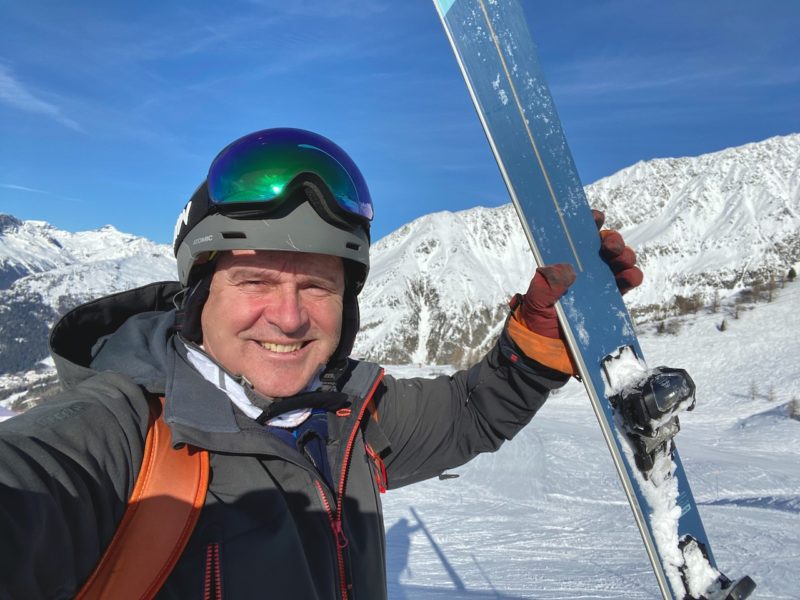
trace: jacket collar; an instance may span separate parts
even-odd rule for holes
[[[164,376],[163,367],[167,342],[174,326],[174,311],[173,298],[180,289],[178,282],[161,282],[107,296],[82,305],[68,312],[54,325],[49,339],[50,349],[61,381],[65,388],[69,388],[103,370],[123,372],[149,392],[160,394],[164,392]]]
[[[280,454],[283,458],[288,458],[286,445],[278,440],[263,427],[237,409],[225,393],[200,375],[188,361],[186,346],[174,335],[170,342],[166,365],[167,376],[164,418],[172,430],[173,444],[189,444],[219,452]],[[383,372],[376,364],[350,361],[347,369],[340,381],[340,390],[348,394],[351,400],[351,409],[345,417],[336,418],[336,426],[330,428],[329,434],[335,442],[339,436],[346,436],[355,426],[366,396]]]

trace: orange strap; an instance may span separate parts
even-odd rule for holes
[[[124,515],[112,540],[94,571],[75,598],[82,600],[108,599],[121,600],[141,600],[153,598],[164,583],[180,557],[196,524],[205,501],[209,478],[209,463],[208,452],[187,446],[177,449],[172,447],[170,429],[162,417],[164,397],[157,404],[153,402],[141,469]]]
[[[508,321],[507,328],[508,334],[526,356],[548,367],[569,375],[575,375],[577,371],[567,347],[561,339],[554,339],[539,335],[531,331],[520,322],[515,312]]]

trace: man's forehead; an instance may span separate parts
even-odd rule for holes
[[[334,275],[338,272],[343,272],[342,258],[335,256],[311,253],[267,250],[231,250],[221,252],[217,259],[217,268],[233,269],[238,268],[245,268],[266,269],[282,271],[300,271]]]

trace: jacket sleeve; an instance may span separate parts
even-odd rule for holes
[[[504,331],[495,347],[477,364],[465,371],[432,379],[396,379],[387,376],[376,400],[379,428],[388,441],[388,447],[383,456],[389,488],[396,488],[441,474],[445,470],[462,465],[478,454],[497,450],[504,441],[509,440],[530,421],[545,401],[550,391],[565,384],[568,376],[526,358]]]
[[[95,566],[112,537],[123,515],[141,463],[148,420],[147,400],[137,386],[120,376],[102,373],[51,401],[0,424],[0,598],[72,598]]]

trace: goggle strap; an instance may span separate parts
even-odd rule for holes
[[[344,216],[344,211],[337,211],[333,206],[338,206],[331,196],[331,193],[326,186],[320,185],[309,179],[303,179],[301,185],[301,189],[306,199],[320,216],[326,221],[331,224],[349,231],[355,230],[359,224],[356,223],[357,217],[351,213],[346,213],[347,217]]]

